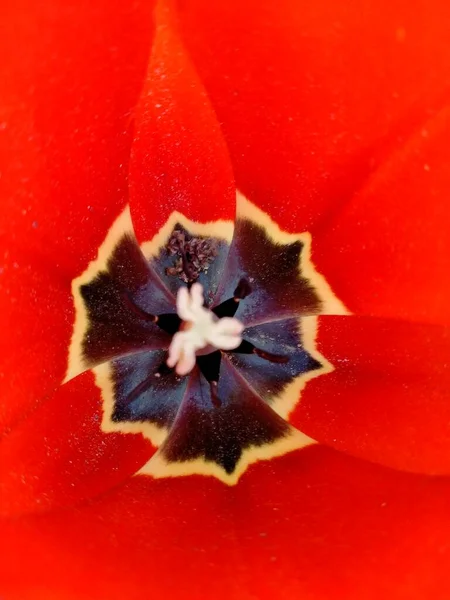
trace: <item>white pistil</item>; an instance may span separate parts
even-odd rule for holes
[[[242,341],[243,324],[235,318],[225,317],[220,319],[212,312],[204,307],[203,289],[201,283],[194,283],[188,291],[187,287],[180,287],[177,296],[177,312],[182,321],[181,329],[174,335],[168,351],[167,365],[171,368],[175,367],[177,375],[186,375],[194,368],[196,360],[196,354],[204,354],[218,349],[229,350],[237,348]]]

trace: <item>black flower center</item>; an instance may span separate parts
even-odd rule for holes
[[[279,241],[257,222],[244,218],[236,222],[232,242],[214,236],[196,235],[180,224],[175,226],[158,252],[147,258],[131,233],[119,236],[105,262],[89,277],[82,275],[78,289],[84,317],[78,321],[81,361],[85,368],[94,368],[105,399],[105,429],[128,432],[132,424],[161,448],[146,471],[159,477],[174,468],[176,473],[209,472],[227,481],[236,480],[244,456],[267,457],[266,448],[289,448],[296,431],[281,417],[288,413],[283,404],[295,404],[287,395],[298,397],[297,381],[313,372],[323,372],[326,363],[306,342],[304,324],[322,309],[322,301],[313,281],[303,273],[305,244],[299,236],[288,243]],[[173,337],[184,326],[175,309],[175,299],[180,286],[190,286],[198,280],[205,290],[204,305],[219,319],[236,316],[245,326],[241,344],[232,351],[214,350],[196,355],[196,367],[187,377],[181,377],[167,366],[167,350]]]
[[[167,253],[172,254],[179,253],[182,257],[180,264],[175,268],[166,268],[166,273],[173,276],[177,276],[189,286],[198,279],[199,273],[212,263],[217,254],[215,241],[189,237],[183,232],[177,229],[172,235],[167,246]],[[218,407],[222,404],[217,392],[220,370],[222,352],[230,352],[225,350],[211,350],[199,353],[196,360],[198,368],[210,386],[211,399],[214,406]],[[148,313],[135,304],[128,293],[124,291],[124,301],[133,312],[144,321],[153,323],[172,336],[182,328],[184,323],[176,313],[167,313],[156,315]],[[246,298],[251,292],[251,286],[247,279],[241,278],[232,296],[211,310],[220,319],[226,317],[234,317],[240,302]],[[289,362],[289,355],[275,354],[257,347],[248,340],[243,339],[240,345],[231,352],[236,353],[253,354],[265,360],[275,363],[283,364]],[[146,387],[151,385],[152,374],[133,390],[132,397],[138,397]],[[164,361],[154,375],[159,377],[170,374],[172,370]]]

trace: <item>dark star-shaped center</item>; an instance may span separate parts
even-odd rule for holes
[[[127,227],[116,228],[105,245],[107,249],[103,257],[73,284],[78,313],[71,351],[72,371],[93,367],[103,393],[105,414],[103,428],[107,431],[141,432],[161,448],[142,471],[156,476],[208,472],[232,484],[249,462],[278,454],[311,441],[293,428],[284,418],[298,399],[300,382],[328,370],[330,366],[308,341],[304,325],[322,310],[325,301],[316,281],[306,274],[305,261],[306,243],[298,236],[287,243],[278,241],[256,220],[244,217],[237,220],[231,240],[190,230],[189,223],[175,222],[166,236],[164,244],[147,256]],[[190,346],[196,335],[194,317],[184,317],[179,298],[202,293],[198,309],[209,324],[203,347]],[[213,327],[224,332],[231,323],[242,323],[232,343],[210,336]]]

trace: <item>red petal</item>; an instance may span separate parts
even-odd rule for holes
[[[330,316],[319,318],[318,348],[335,367],[335,371],[308,382],[302,394],[302,399],[290,421],[311,437],[357,456],[400,469],[433,474],[450,474],[450,439],[449,435],[450,407],[447,396],[450,385],[450,329],[381,319]]]
[[[136,113],[135,136],[130,167],[130,187],[132,215],[138,237],[142,240],[150,240],[166,221],[172,211],[178,210],[193,220],[202,222],[220,219],[234,219],[235,193],[233,175],[226,146],[218,122],[205,91],[179,39],[168,10],[161,3],[156,12],[157,30],[146,81]]]
[[[178,2],[185,42],[213,103],[228,144],[238,187],[281,225],[291,231],[309,230],[331,207],[349,198],[379,163],[385,149],[402,143],[404,135],[441,105],[448,94],[450,63],[449,25],[450,5],[447,0],[419,0],[413,4],[398,0],[368,1],[363,6],[356,0],[282,0],[270,2],[227,0]]]
[[[1,20],[0,42],[2,91],[0,103],[0,148],[2,215],[0,233],[4,238],[1,244],[8,246],[12,243],[39,258],[43,257],[56,268],[66,268],[72,277],[79,274],[95,256],[106,232],[125,204],[127,193],[127,170],[131,141],[130,115],[140,91],[151,46],[152,30],[152,2],[142,1],[112,5],[108,0],[91,1],[53,0],[41,3],[24,0],[6,7]]]
[[[448,537],[450,533],[449,505],[450,485],[449,481],[402,474],[344,456],[324,448],[316,447],[286,456],[273,462],[254,465],[235,488],[226,488],[220,482],[200,477],[156,481],[139,477],[89,505],[76,510],[38,518],[17,520],[3,526],[4,553],[0,564],[3,595],[10,600],[77,600],[81,598],[88,600],[143,600],[150,597],[185,598],[249,599],[374,600],[384,597],[394,600],[419,600],[448,597],[450,592]]]
[[[2,85],[0,104],[0,192],[2,213],[0,223],[0,315],[2,332],[0,378],[2,402],[0,418],[1,424],[14,422],[63,379],[67,366],[67,354],[73,318],[73,305],[70,288],[71,279],[81,273],[95,256],[108,230],[126,202],[127,165],[130,148],[130,112],[137,100],[150,50],[152,33],[151,3],[140,1],[112,7],[110,2],[51,0],[42,4],[26,0],[4,6],[0,24],[0,78]]]
[[[3,258],[0,281],[0,432],[28,415],[41,399],[57,386],[63,380],[67,370],[68,350],[74,316],[73,301],[68,283],[58,279],[54,269],[44,269],[30,263],[30,256],[10,250]]]
[[[450,186],[449,151],[450,127],[450,107],[430,120],[398,151],[378,171],[363,190],[326,226],[312,239],[313,261],[341,300],[354,312],[432,322],[450,323],[450,204],[448,197]]]
[[[116,485],[138,470],[150,457],[153,451],[151,445],[140,435],[129,434],[105,433],[101,430],[102,404],[99,391],[90,372],[86,372],[60,388],[28,419],[2,440],[0,447],[0,465],[1,513],[11,515],[70,505],[83,499],[90,498]]]

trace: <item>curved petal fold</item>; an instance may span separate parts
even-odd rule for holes
[[[14,3],[2,3],[0,23],[1,84],[0,109],[0,187],[1,207],[0,230],[0,309],[1,345],[0,384],[1,401],[0,414],[1,427],[10,427],[64,379],[73,318],[71,282],[94,259],[107,232],[127,201],[127,166],[131,143],[130,113],[138,98],[152,41],[152,3],[139,1],[111,8],[111,3],[102,0],[98,2],[54,0],[42,3],[20,0]]]
[[[3,594],[12,600],[70,600],[107,598],[111,600],[143,600],[151,595],[173,597],[205,598],[205,593],[220,600],[307,598],[317,600],[378,600],[381,596],[394,600],[436,598],[446,598],[450,590],[448,569],[450,524],[449,514],[450,484],[448,480],[401,473],[349,457],[330,449],[316,446],[280,458],[273,462],[257,463],[244,475],[239,486],[228,488],[212,478],[194,477],[153,481],[146,477],[136,477],[107,494],[73,510],[2,523],[2,542],[7,549],[0,563],[0,576]]]
[[[3,257],[0,278],[0,432],[7,430],[26,416],[35,408],[42,399],[63,381],[67,369],[68,351],[74,316],[74,308],[70,287],[54,270],[49,270],[38,264],[28,254],[15,252],[11,249],[6,251]]]
[[[317,343],[319,349],[335,367],[333,372],[308,382],[302,394],[302,399],[290,420],[292,424],[321,442],[329,444],[342,451],[398,469],[429,474],[450,474],[450,406],[448,400],[448,391],[450,384],[450,328],[439,327],[385,319],[350,316],[320,316]]]
[[[450,25],[450,7],[446,0],[420,0],[413,5],[400,0],[361,3],[356,0],[331,1],[283,0],[272,2],[226,0],[178,2],[183,38],[216,111],[229,149],[238,188],[289,232],[313,230],[330,211],[335,211],[362,186],[371,172],[381,164],[387,151],[400,147],[413,129],[444,105],[450,94],[450,46],[447,42]]]
[[[71,279],[79,274],[96,255],[109,227],[127,202],[128,165],[131,143],[131,115],[141,89],[152,42],[152,2],[140,1],[113,7],[105,0],[99,2],[54,0],[43,3],[20,0],[2,7],[0,40],[2,92],[0,102],[0,151],[2,214],[0,226],[0,246],[13,244],[65,272]]]
[[[207,94],[179,37],[173,13],[166,2],[161,1],[155,10],[156,34],[144,86],[135,114],[135,131],[130,162],[130,195],[133,220],[138,238],[142,241],[148,241],[159,231],[173,211],[181,211],[186,217],[202,223],[219,219],[234,220],[235,192],[233,173],[226,146],[219,123],[211,105]]]
[[[450,126],[450,105],[430,119],[396,152],[385,162],[356,196],[313,237],[312,252],[313,261],[341,299],[352,312],[377,316],[408,319],[418,321],[450,324],[450,203],[447,196],[450,186],[449,152]]]
[[[99,388],[95,385],[92,372],[85,372],[61,387],[34,412],[32,419],[25,420],[8,435],[3,438],[0,444],[0,515],[18,515],[31,512],[45,511],[74,504],[99,494],[123,481],[138,470],[149,458],[153,451],[151,444],[139,435],[125,435],[118,433],[103,433],[102,428],[102,404]]]

